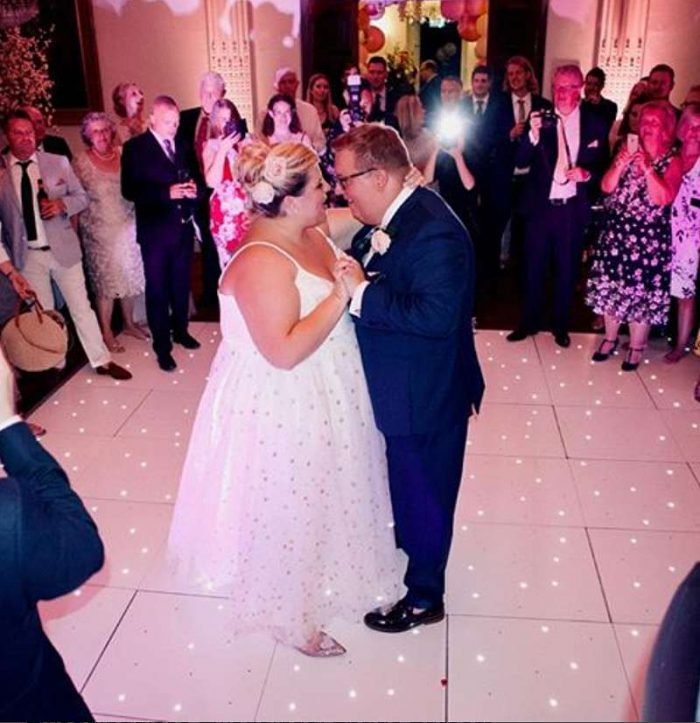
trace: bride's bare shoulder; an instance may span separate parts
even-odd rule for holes
[[[264,285],[288,278],[293,278],[296,273],[296,268],[293,262],[284,251],[268,240],[253,238],[249,238],[238,250],[235,257],[227,266],[219,284],[219,289],[223,294],[234,295],[237,287],[241,285],[260,284]]]

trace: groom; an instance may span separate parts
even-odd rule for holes
[[[404,580],[408,594],[388,610],[376,610],[365,615],[365,623],[375,631],[402,632],[418,625],[442,621],[445,570],[451,543],[455,505],[462,472],[469,416],[480,404],[485,386],[475,351],[471,325],[473,301],[474,259],[472,244],[466,229],[438,195],[426,189],[404,189],[402,181],[411,167],[406,148],[394,129],[371,123],[353,129],[334,141],[336,175],[354,215],[366,225],[353,239],[352,254],[365,270],[349,257],[337,263],[352,296],[350,310],[353,315],[377,426],[385,435],[390,485],[397,543],[408,555],[408,567]]]

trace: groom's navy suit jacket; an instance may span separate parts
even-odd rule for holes
[[[384,255],[374,254],[367,266],[370,282],[363,295],[360,317],[354,319],[377,426],[387,436],[419,435],[435,432],[466,420],[474,408],[478,409],[484,391],[484,382],[476,355],[471,324],[474,287],[474,255],[471,241],[463,225],[436,193],[422,188],[416,190],[397,211],[388,228],[392,243]],[[352,253],[360,261],[366,250],[370,227],[364,227],[353,240]]]

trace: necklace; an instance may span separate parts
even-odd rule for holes
[[[111,153],[104,155],[100,153],[93,147],[90,150],[100,161],[105,162],[110,162],[114,160],[117,156],[117,152],[113,147]]]

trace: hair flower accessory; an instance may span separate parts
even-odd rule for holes
[[[256,183],[251,190],[251,197],[254,202],[258,204],[265,205],[271,203],[275,196],[275,191],[273,187],[269,182],[263,180]]]
[[[263,169],[262,177],[267,181],[274,185],[279,185],[285,178],[287,171],[287,162],[285,158],[281,156],[274,156],[270,154],[266,158]]]
[[[381,255],[387,252],[392,242],[391,236],[382,228],[377,228],[372,232],[371,239],[371,247],[373,251]]]

